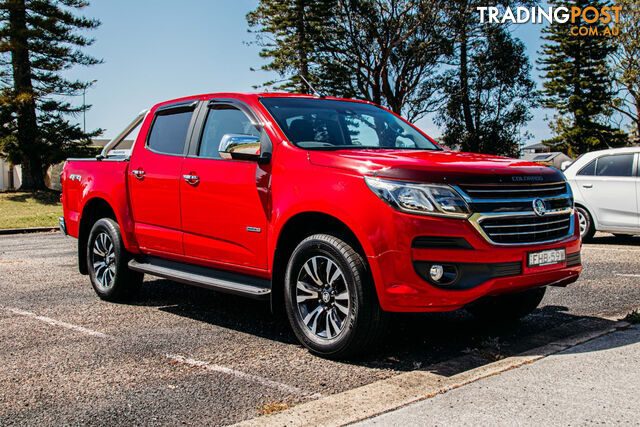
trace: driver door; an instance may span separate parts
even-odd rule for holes
[[[260,165],[254,160],[224,159],[219,154],[220,143],[230,135],[249,135],[262,138],[268,138],[263,130],[258,127],[250,109],[236,101],[212,101],[202,113],[204,123],[193,152],[183,160],[180,187],[184,254],[187,256],[209,261],[215,266],[233,265],[261,269],[267,269],[266,245],[267,207],[266,199],[269,179],[268,166]]]

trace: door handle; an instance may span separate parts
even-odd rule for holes
[[[141,168],[136,169],[138,170],[133,170],[132,172],[135,177],[139,180],[140,180],[144,179],[145,175],[145,171]]]
[[[583,184],[583,186],[582,184],[583,188],[592,188],[593,186],[593,184]]]
[[[198,184],[200,180],[200,178],[193,172],[189,173],[191,174],[187,174],[183,175],[184,180],[189,184],[194,186]]]

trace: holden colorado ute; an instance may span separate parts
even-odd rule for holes
[[[296,337],[312,352],[328,357],[345,357],[364,350],[376,338],[386,312],[448,311],[463,308],[480,317],[504,320],[520,318],[538,307],[547,286],[565,286],[577,280],[581,271],[580,238],[571,190],[560,170],[507,158],[449,151],[392,112],[368,102],[305,95],[224,93],[188,97],[159,104],[141,114],[93,159],[68,159],[62,172],[64,216],[60,220],[62,230],[78,239],[79,272],[89,275],[94,290],[103,300],[118,300],[131,295],[146,274],[249,297],[269,299],[273,307],[284,308]]]

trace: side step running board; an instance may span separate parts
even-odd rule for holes
[[[257,299],[268,299],[271,292],[269,280],[192,265],[180,263],[153,257],[149,257],[141,261],[131,260],[127,265],[133,270],[183,283],[203,287],[222,292],[234,294]]]

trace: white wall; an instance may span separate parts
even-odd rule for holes
[[[20,187],[22,182],[21,166],[19,165],[13,167],[13,180],[14,188],[16,189]]]
[[[0,160],[0,190],[5,190],[7,184],[4,182],[6,181],[8,177],[7,168],[4,161]]]

